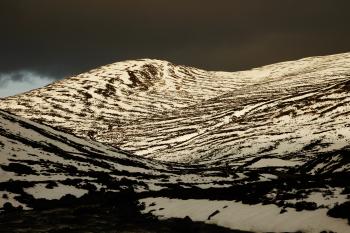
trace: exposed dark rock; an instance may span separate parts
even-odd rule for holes
[[[211,214],[208,216],[207,220],[209,220],[213,217],[219,213],[221,212],[218,210],[217,210],[215,211]]]
[[[327,216],[328,215],[335,218],[341,218],[350,219],[350,201],[340,204],[336,205],[331,209],[327,212]]]
[[[317,204],[313,202],[300,201],[302,202],[297,202],[295,205],[295,207],[296,211],[309,210],[316,210],[317,208]]]
[[[36,174],[36,172],[30,167],[24,164],[16,163],[10,163],[7,165],[1,165],[1,168],[6,171],[9,171],[14,172],[20,175],[25,174],[29,175],[30,174]]]

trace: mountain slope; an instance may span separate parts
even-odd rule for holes
[[[303,163],[295,163],[289,160],[278,160],[267,157],[262,158],[258,157],[241,166],[229,165],[196,166],[157,162],[123,152],[102,144],[85,140],[34,122],[0,111],[0,204],[10,203],[14,206],[22,206],[26,208],[35,208],[44,201],[67,200],[67,194],[80,197],[89,193],[111,191],[119,191],[132,186],[141,202],[145,203],[146,208],[144,212],[149,212],[161,218],[182,217],[189,216],[194,220],[212,223],[235,229],[263,232],[289,232],[294,231],[317,232],[328,230],[339,232],[346,232],[350,230],[347,220],[328,216],[328,212],[340,204],[349,202],[349,176],[348,172],[349,158],[349,148],[323,154],[316,159]],[[290,224],[279,224],[287,219]],[[303,219],[313,219],[307,222]],[[238,210],[241,215],[236,215]]]
[[[18,205],[20,204],[13,198],[17,195],[21,196],[25,192],[22,188],[28,188],[28,193],[37,197],[50,198],[47,196],[53,195],[52,199],[59,198],[66,194],[70,194],[81,195],[87,192],[90,188],[97,189],[104,187],[104,184],[100,182],[99,178],[110,179],[116,182],[122,178],[126,178],[138,188],[149,189],[148,185],[142,181],[143,175],[152,188],[158,189],[156,185],[152,185],[152,183],[160,183],[159,179],[171,175],[167,165],[147,160],[141,159],[136,156],[127,155],[126,153],[98,143],[86,141],[82,139],[27,120],[2,111],[0,111],[0,152],[1,156],[0,161],[0,183],[1,195],[6,194],[9,202],[14,202]],[[31,204],[24,202],[22,205],[26,206]],[[49,185],[53,183],[58,183],[52,187]],[[6,201],[7,199],[3,197],[2,201]]]
[[[142,60],[120,62],[109,65],[60,81],[39,89],[20,95],[6,98],[1,100],[1,108],[25,117],[70,131],[79,136],[92,137],[96,134],[101,134],[114,128],[155,116],[161,116],[164,111],[170,111],[198,103],[202,100],[215,96],[222,92],[239,88],[242,81],[233,82],[230,75],[219,76],[220,84],[216,84],[211,81],[213,77],[212,72],[181,66],[176,66],[168,62],[156,60],[146,59]],[[226,88],[220,90],[223,83]]]
[[[187,162],[211,162],[215,159],[232,161],[242,157],[248,159],[252,156],[261,155],[292,157],[303,159],[306,150],[310,155],[342,148],[349,144],[350,140],[349,116],[350,108],[349,84],[350,80],[350,53],[321,57],[315,57],[294,61],[275,64],[247,71],[229,73],[225,72],[211,72],[188,67],[174,65],[164,61],[146,59],[142,60],[121,62],[102,67],[80,75],[60,81],[46,87],[20,95],[0,100],[0,108],[30,119],[50,125],[77,135],[104,142],[136,154],[161,160]]]

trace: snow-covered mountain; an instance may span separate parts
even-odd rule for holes
[[[163,61],[147,59],[114,63],[77,76],[65,79],[39,89],[16,96],[0,99],[0,191],[2,204],[6,202],[31,208],[31,202],[36,199],[57,199],[68,193],[79,197],[90,190],[121,190],[125,184],[132,185],[146,206],[146,211],[162,218],[190,216],[194,220],[213,223],[235,229],[263,232],[320,232],[324,230],[339,232],[349,232],[350,213],[342,210],[350,204],[350,53],[329,56],[306,58],[301,60],[279,63],[247,71],[235,72],[214,72],[176,65]]]
[[[77,135],[94,138],[124,125],[158,116],[162,116],[164,112],[173,111],[179,108],[195,105],[206,99],[212,98],[226,91],[235,90],[241,86],[241,79],[233,83],[230,74],[220,75],[220,83],[211,82],[214,73],[192,68],[174,65],[164,61],[145,59],[141,60],[120,62],[102,67],[55,83],[51,85],[20,95],[6,98],[1,100],[1,108],[34,120],[73,132]],[[221,87],[224,83],[226,88]]]
[[[56,127],[74,134],[110,144],[136,154],[161,160],[187,162],[211,162],[215,159],[231,161],[262,155],[288,157],[292,155],[294,159],[305,159],[305,152],[310,155],[342,148],[350,143],[350,130],[349,123],[350,99],[349,91],[350,79],[350,53],[330,56],[306,58],[301,60],[276,64],[241,72],[210,72],[193,68],[174,65],[168,62],[149,59],[114,63],[24,94],[6,98],[0,101],[0,108],[32,120]]]

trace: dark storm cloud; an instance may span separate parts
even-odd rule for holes
[[[175,63],[189,65],[214,70],[226,70],[231,71],[245,69],[275,62],[317,55],[323,55],[350,51],[350,26],[350,0],[218,0],[214,1],[202,0],[178,0],[174,1],[154,0],[62,0],[58,1],[36,0],[3,0],[0,4],[0,73],[9,73],[21,70],[26,70],[39,73],[44,76],[59,78],[72,74],[82,72],[97,66],[121,60],[148,57],[169,60]]]
[[[12,81],[16,82],[20,82],[24,81],[25,77],[23,73],[21,72],[12,72],[10,73],[0,73],[0,87],[3,86],[5,86],[8,82]]]
[[[23,70],[18,70],[20,71],[16,71],[5,73],[0,73],[0,89],[5,86],[10,82],[20,83],[23,82],[32,82],[35,80],[44,80],[42,79],[51,80],[57,79],[57,78],[50,76],[43,76],[36,72],[34,72]]]

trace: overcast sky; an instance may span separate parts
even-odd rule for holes
[[[52,80],[83,72],[98,66],[127,59],[146,58],[155,58],[211,70],[223,70],[232,71],[241,70],[281,61],[296,59],[308,56],[324,55],[350,51],[350,0],[193,0],[59,0],[55,1],[41,0],[0,0],[0,97],[13,94],[48,83]]]

